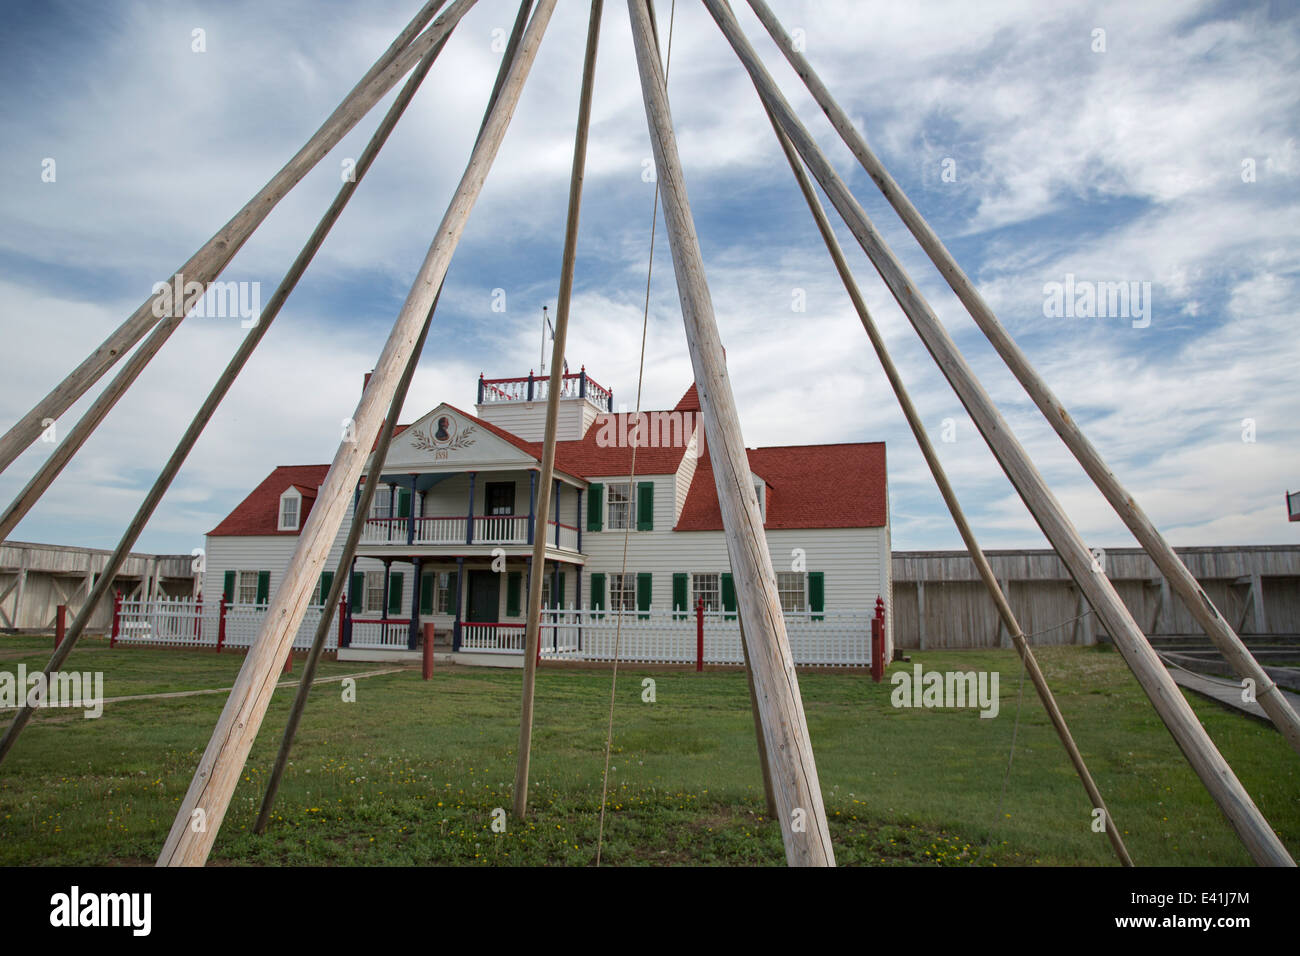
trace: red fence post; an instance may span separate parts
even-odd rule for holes
[[[878,683],[883,679],[885,664],[884,658],[885,640],[884,641],[885,631],[884,603],[882,598],[878,596],[871,626],[871,672],[874,681]]]
[[[423,679],[427,681],[431,679],[433,674],[434,660],[433,651],[434,643],[432,629],[427,627],[423,635],[422,673]]]
[[[59,604],[56,610],[56,629],[54,646],[56,651],[63,641],[66,633],[67,604]]]
[[[216,652],[220,653],[224,645],[226,636],[226,623],[227,601],[223,593],[219,606],[219,617],[217,641]]]
[[[282,673],[287,674],[292,673],[293,652],[293,648],[291,644],[285,662]]]
[[[117,635],[121,633],[122,623],[122,591],[115,591],[113,594],[113,628],[108,635],[108,644],[109,648],[117,647]]]
[[[704,603],[702,597],[697,600],[696,616],[697,630],[697,649],[696,672],[702,672],[703,667],[704,649],[704,631],[703,627],[704,615]]]
[[[345,595],[340,598],[339,608],[338,629],[336,653],[344,647],[344,640],[345,622],[348,614],[347,607],[347,597]]]

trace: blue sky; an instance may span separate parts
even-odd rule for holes
[[[1286,523],[1283,492],[1300,489],[1296,306],[1300,283],[1300,16],[1293,4],[952,2],[883,4],[776,1],[770,3],[877,152],[1126,485],[1176,545],[1294,543],[1299,526]],[[0,415],[6,427],[43,395],[251,196],[308,137],[419,6],[404,2],[108,2],[29,5],[10,12],[0,43],[0,315],[5,335]],[[747,445],[886,441],[895,549],[958,548],[959,542],[739,63],[700,4],[679,4],[669,89],[690,194]],[[142,536],[137,549],[187,553],[276,464],[328,462],[462,171],[496,72],[493,31],[509,31],[517,3],[482,0],[467,14],[386,148]],[[476,376],[521,376],[537,364],[541,305],[554,309],[587,5],[561,0],[506,140],[458,252],[402,419],[409,420],[441,401],[471,407]],[[650,149],[624,3],[605,4],[568,359],[633,403],[654,187],[641,177]],[[14,539],[111,547],[243,332],[237,319],[190,318],[14,535]],[[1091,545],[1130,546],[1131,538],[1014,381],[741,2],[736,14],[794,105],[918,283]],[[860,283],[985,547],[1043,547],[1044,540],[866,258],[840,228]],[[387,99],[279,205],[222,278],[260,283],[265,301],[337,189],[342,160],[359,155]],[[644,407],[671,407],[692,377],[663,228],[653,277]],[[1045,284],[1075,280],[1151,284],[1150,325],[1139,329],[1125,317],[1055,318],[1044,314]],[[0,496],[14,496],[53,446],[37,443],[0,477]],[[64,432],[91,400],[86,396],[59,421]],[[492,311],[492,290],[505,289],[507,312]],[[41,180],[44,159],[56,160],[55,182]],[[193,30],[204,30],[206,52],[192,50]]]

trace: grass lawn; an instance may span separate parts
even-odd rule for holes
[[[543,669],[538,674],[530,818],[494,833],[493,810],[511,807],[521,671],[445,668],[426,684],[416,670],[357,680],[355,702],[345,702],[337,682],[314,689],[270,830],[260,839],[250,831],[294,691],[278,690],[212,854],[213,864],[591,864],[595,856],[610,672]],[[861,673],[804,673],[799,680],[840,865],[1113,865],[1106,836],[1092,831],[1089,804],[1027,680],[1016,729],[1019,660],[1011,651],[912,653],[927,670],[1000,671],[1000,714],[981,720],[976,710],[894,709],[888,681],[877,686]],[[650,672],[627,665],[619,676],[603,864],[782,864],[780,828],[763,816],[763,796],[745,678],[740,672]],[[227,695],[110,703],[97,721],[70,710],[38,712],[0,770],[0,864],[152,864]],[[1162,725],[1117,653],[1105,648],[1042,648],[1038,656],[1090,768],[1138,865],[1246,865],[1249,857]],[[1189,695],[1200,719],[1293,855],[1300,853],[1300,762],[1271,727]],[[243,659],[239,654],[123,648],[88,639],[71,656],[66,669],[104,671],[107,697],[230,686]],[[44,666],[50,639],[2,637],[0,671]],[[322,662],[321,677],[381,669],[381,665]],[[642,702],[645,677],[655,680],[655,702]],[[1015,760],[1006,772],[1014,729]]]

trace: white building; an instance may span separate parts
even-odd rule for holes
[[[538,378],[479,380],[475,415],[444,403],[396,432],[385,463],[368,462],[364,475],[380,481],[353,566],[342,629],[346,657],[376,659],[414,650],[431,625],[435,643],[453,652],[521,648],[538,495],[551,494],[542,603],[549,607],[637,611],[639,619],[675,620],[694,648],[696,604],[720,622],[733,620],[737,603],[695,386],[668,412],[612,413],[612,394],[582,372],[563,378],[554,484],[548,489],[538,488],[548,381]],[[786,619],[823,620],[852,611],[864,640],[878,596],[890,605],[890,537],[884,443],[849,443],[750,449],[749,460]],[[279,585],[328,465],[279,466],[207,536],[204,595],[236,604],[266,603]],[[325,567],[336,567],[352,516],[346,517]],[[319,604],[333,579],[327,570],[312,601]],[[892,653],[891,614],[887,613],[886,653]],[[629,482],[635,446],[635,479]]]

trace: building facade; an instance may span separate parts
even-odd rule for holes
[[[351,657],[383,657],[361,648],[413,652],[425,634],[450,651],[521,650],[535,534],[546,538],[542,601],[545,607],[668,616],[687,630],[697,604],[723,620],[735,618],[736,596],[695,386],[672,409],[638,414],[613,411],[612,393],[582,372],[562,377],[554,480],[549,488],[539,487],[548,381],[540,378],[478,379],[474,415],[445,402],[408,425],[398,425],[385,462],[368,461],[362,481],[379,481],[347,584],[347,615],[340,632]],[[867,629],[878,596],[890,605],[890,538],[884,443],[847,443],[750,449],[748,455],[783,608],[789,619],[856,611]],[[207,536],[203,594],[239,605],[266,603],[279,584],[329,466],[279,466]],[[325,566],[335,568],[354,515],[347,515]],[[543,493],[551,498],[546,528],[536,527],[536,509]],[[318,605],[332,584],[332,571],[325,571],[311,600]]]

